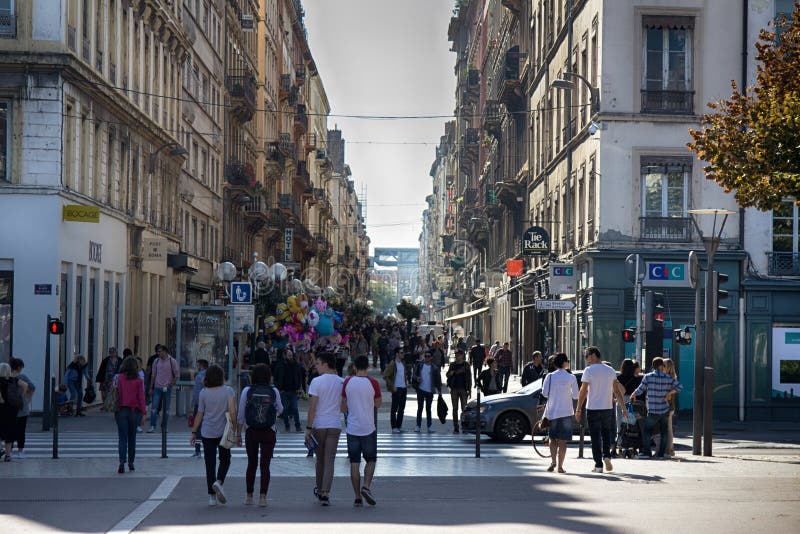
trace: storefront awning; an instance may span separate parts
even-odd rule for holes
[[[452,322],[459,321],[484,313],[491,308],[487,306],[488,307],[484,307],[468,312],[464,313],[454,316],[446,318],[445,319],[446,322]]]

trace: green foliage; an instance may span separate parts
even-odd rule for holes
[[[402,300],[396,307],[399,315],[408,321],[415,319],[419,319],[421,315],[421,308],[406,300]]]
[[[374,310],[365,303],[359,300],[353,303],[347,314],[348,320],[351,324],[363,322],[366,319],[374,314]]]
[[[733,93],[729,99],[709,104],[712,112],[703,116],[700,130],[689,130],[694,141],[687,146],[710,164],[705,169],[706,176],[725,188],[727,192],[734,191],[737,202],[744,207],[756,207],[761,210],[775,209],[785,197],[800,199],[800,3],[796,2],[791,19],[776,21],[781,31],[779,36],[772,30],[762,30],[756,43],[758,68],[756,85],[740,93],[732,82]]]
[[[373,301],[373,309],[383,314],[387,314],[391,312],[396,302],[396,293],[390,284],[384,282],[374,281],[370,281],[368,287],[369,299]]]

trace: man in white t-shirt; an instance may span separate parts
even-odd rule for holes
[[[309,385],[310,405],[307,418],[310,424],[306,428],[306,443],[311,433],[318,444],[316,451],[316,485],[313,492],[324,506],[329,505],[329,494],[333,480],[335,457],[341,430],[341,403],[343,379],[338,376],[336,369],[336,359],[334,354],[329,352],[322,352],[316,355],[315,364],[318,376],[313,379]]]
[[[346,414],[346,426],[348,453],[351,469],[351,480],[355,494],[354,506],[363,506],[362,496],[371,506],[377,503],[369,489],[373,478],[377,456],[376,410],[380,407],[382,401],[380,387],[377,381],[366,375],[369,364],[367,356],[358,356],[353,363],[357,374],[345,379],[342,390],[341,411]],[[364,486],[361,485],[360,462],[362,454],[366,462],[364,474]]]
[[[604,464],[606,471],[613,471],[610,449],[615,424],[614,420],[613,401],[614,396],[624,407],[624,389],[617,379],[616,371],[611,367],[603,363],[601,353],[597,347],[592,346],[585,348],[585,357],[587,365],[583,372],[577,407],[575,415],[580,423],[583,403],[587,399],[586,413],[591,439],[592,453],[595,464],[593,471],[602,474]]]

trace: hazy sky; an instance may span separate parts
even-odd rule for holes
[[[445,118],[379,120],[336,117],[336,115],[408,116],[453,114],[455,82],[454,72],[455,54],[449,51],[447,29],[453,6],[453,0],[303,0],[310,46],[331,106],[330,129],[337,125],[346,140],[346,162],[350,165],[358,193],[366,186],[366,215],[371,247],[417,247],[425,197],[433,192],[429,172],[435,156],[435,147],[444,131]]]

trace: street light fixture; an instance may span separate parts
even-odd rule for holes
[[[177,142],[171,142],[163,145],[149,155],[148,170],[149,174],[153,174],[155,170],[156,157],[161,151],[170,148],[169,155],[170,157],[188,154],[188,151]]]
[[[695,368],[693,430],[693,455],[700,455],[700,431],[702,427],[703,443],[702,452],[703,456],[712,456],[713,408],[713,382],[714,360],[713,349],[714,309],[714,286],[713,281],[716,276],[714,269],[714,258],[721,241],[721,237],[727,218],[736,212],[727,209],[706,208],[702,209],[688,210],[692,221],[703,242],[707,257],[705,308],[705,326],[703,332],[704,347],[702,361],[698,356],[698,352],[695,348]],[[711,234],[707,236],[703,234],[696,218],[701,216],[713,216]],[[717,221],[721,215],[722,220],[717,231]],[[698,401],[701,396],[702,390],[702,405]]]
[[[587,78],[575,72],[565,71],[563,74],[564,78],[560,78],[552,81],[549,87],[558,89],[571,90],[575,89],[575,83],[567,78],[575,78],[583,82],[588,88],[590,92],[590,101],[592,114],[598,113],[600,109],[600,96],[599,89],[594,86]]]

